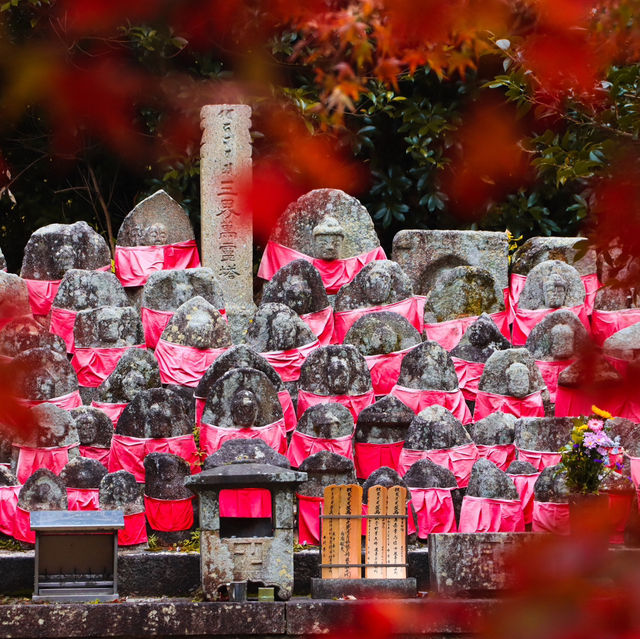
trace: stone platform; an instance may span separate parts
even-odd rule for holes
[[[322,635],[332,632],[346,635],[362,629],[363,620],[371,618],[371,605],[377,606],[375,614],[392,620],[387,636],[410,637],[467,637],[477,634],[480,622],[498,606],[500,602],[489,600],[449,600],[427,599],[397,600],[393,603],[296,599],[285,602],[212,603],[167,598],[163,599],[141,599],[111,604],[18,604],[0,605],[0,638],[57,638],[90,637],[97,639],[112,637],[125,638],[162,637],[217,637],[229,639],[258,636],[264,639],[287,636],[292,637]],[[397,607],[402,605],[402,615],[397,614]]]

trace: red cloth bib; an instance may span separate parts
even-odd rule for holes
[[[272,505],[271,494],[268,489],[260,488],[245,488],[243,489],[224,489],[219,492],[219,507],[220,517],[247,518],[272,518]]]
[[[533,503],[532,520],[532,531],[552,533],[563,535],[568,535],[570,531],[569,503],[539,502],[534,499]]]
[[[457,532],[456,522],[452,494],[452,488],[420,488],[410,487],[411,501],[415,511],[417,521],[415,525],[413,519],[409,516],[407,533],[412,535],[415,531],[420,539],[426,539],[430,533],[446,533]]]
[[[300,315],[300,317],[311,330],[318,339],[320,345],[325,346],[330,343],[334,332],[334,316],[332,307],[329,306],[319,311]]]
[[[320,545],[320,514],[322,513],[324,498],[297,494],[298,508],[298,544],[316,545]]]
[[[297,425],[297,419],[294,406],[289,391],[284,389],[278,392],[278,398],[283,411],[286,433],[294,430]]]
[[[640,457],[632,457],[628,455],[630,462],[630,471],[631,479],[636,489],[636,490],[640,490]]]
[[[333,439],[316,437],[294,430],[291,436],[287,456],[293,467],[298,467],[308,457],[320,451],[328,451],[336,453],[348,458],[354,461],[353,442],[353,434]]]
[[[128,515],[124,515],[124,523],[125,525],[123,529],[118,530],[118,546],[125,546],[147,543],[146,520],[145,513],[141,512]]]
[[[542,398],[542,391],[537,391],[528,395],[523,398],[517,398],[510,396],[505,396],[478,390],[474,412],[474,421],[478,421],[495,412],[501,412],[519,417],[545,417],[544,405]]]
[[[164,330],[171,320],[175,313],[174,311],[163,311],[141,307],[141,317],[145,338],[145,343],[148,348],[155,348]],[[218,309],[221,315],[226,318],[226,309]]]
[[[118,421],[124,410],[128,405],[128,403],[107,403],[92,401],[90,406],[97,408],[101,410],[107,414],[111,420],[115,428],[117,425]]]
[[[629,518],[631,510],[633,498],[633,493],[608,493],[609,505],[609,515],[612,531],[609,541],[610,544],[618,545],[624,543],[624,534]]]
[[[610,388],[599,391],[586,391],[580,388],[575,388],[559,386],[556,397],[555,417],[572,417],[589,416],[592,412],[591,408],[594,404],[616,416],[629,418],[635,421],[640,421],[640,419],[634,419],[633,403],[629,401],[629,397],[621,390],[614,388]]]
[[[590,332],[590,326],[586,309],[584,304],[571,307],[562,307],[562,309],[551,309],[547,308],[532,310],[518,308],[515,312],[514,317],[512,331],[512,343],[514,347],[519,346],[524,346],[529,335],[535,326],[541,322],[545,317],[558,310],[568,310],[574,313],[583,324],[588,332]]]
[[[509,322],[512,323],[515,316],[515,312],[517,309],[520,296],[526,281],[526,276],[518,274],[511,274],[509,288],[505,289],[506,299],[506,304],[509,315]]]
[[[17,540],[26,543],[35,544],[35,531],[31,530],[30,521],[30,512],[16,506],[12,536]]]
[[[324,403],[338,403],[343,405],[349,410],[356,421],[359,414],[366,407],[375,403],[375,394],[373,389],[363,394],[357,395],[336,395],[328,396],[318,395],[300,388],[298,395],[298,405],[297,409],[298,419],[309,407]]]
[[[436,464],[444,467],[450,470],[455,475],[458,487],[467,487],[473,465],[478,458],[478,452],[475,444],[471,443],[446,449],[438,449],[426,451],[403,448],[399,458],[398,471],[403,477],[412,465],[417,461],[424,459],[429,459]]]
[[[418,345],[416,345],[406,349],[386,354],[370,355],[364,357],[370,372],[373,389],[375,394],[379,396],[389,394],[397,382],[404,357]]]
[[[69,410],[82,406],[82,400],[79,391],[77,390],[62,396],[45,400],[35,400],[23,398],[17,398],[17,402],[23,406],[29,408],[46,403],[50,403],[55,405],[62,409]]]
[[[285,454],[287,450],[287,446],[284,421],[284,418],[265,426],[239,429],[235,428],[225,428],[212,425],[202,422],[200,434],[200,449],[208,456],[219,450],[222,445],[227,441],[238,439],[261,439],[266,442],[269,446],[281,454]]]
[[[4,534],[8,536],[13,536],[14,532],[14,523],[18,501],[18,497],[21,486],[0,486],[0,533]]]
[[[164,330],[171,320],[175,313],[174,311],[165,311],[141,307],[141,319],[144,331],[145,343],[148,348],[155,348]]]
[[[397,313],[407,319],[411,325],[415,328],[422,334],[424,325],[424,309],[426,298],[425,296],[414,296],[394,303],[365,308],[355,309],[343,311],[336,311],[334,314],[334,330],[331,342],[335,344],[342,344],[348,331],[357,320],[366,315],[383,311],[388,311]]]
[[[368,263],[375,260],[387,260],[383,247],[378,247],[367,253],[348,258],[328,261],[317,259],[295,250],[268,240],[257,275],[262,279],[271,280],[278,270],[294,260],[303,259],[309,262],[319,271],[327,293],[334,294],[345,284],[351,282],[357,273]]]
[[[518,448],[518,460],[531,463],[538,471],[542,471],[546,467],[557,465],[561,459],[561,453],[550,451],[537,451],[522,449]]]
[[[358,442],[354,444],[355,458],[355,465],[357,477],[361,479],[367,479],[371,473],[383,466],[389,467],[397,471],[400,454],[402,450],[404,442],[399,441],[389,443],[381,444]]]
[[[509,476],[513,481],[519,494],[523,509],[524,517],[524,523],[529,524],[532,522],[533,512],[534,486],[536,481],[540,474],[539,471],[538,473],[526,474],[509,474]]]
[[[160,338],[157,344],[155,355],[159,365],[161,380],[163,384],[174,384],[182,386],[196,386],[208,368],[219,356],[229,348],[207,349],[198,349],[193,347],[175,344]]]
[[[184,459],[190,464],[192,474],[200,471],[199,462],[200,458],[192,435],[188,435],[166,438],[137,438],[114,434],[112,441],[108,467],[110,473],[120,470],[125,470],[132,473],[136,478],[137,482],[144,483],[145,478],[144,459],[147,455],[154,452],[174,454]]]
[[[42,468],[46,468],[58,476],[60,472],[69,461],[69,449],[77,447],[77,443],[63,447],[57,447],[41,448],[18,446],[14,445],[19,451],[17,465],[16,477],[21,484],[24,484],[29,477],[36,471]]]
[[[311,352],[320,346],[320,342],[316,339],[315,341],[297,348],[283,351],[273,351],[260,353],[276,371],[283,382],[294,381],[298,381],[300,374],[300,370],[302,366]]]
[[[75,321],[77,312],[72,310],[60,308],[52,306],[51,311],[51,318],[49,330],[50,332],[59,336],[63,339],[66,345],[67,353],[73,353],[75,349],[74,332]]]
[[[516,457],[516,449],[514,444],[498,445],[486,445],[476,444],[480,458],[484,458],[494,463],[499,468],[504,471],[508,468],[512,461],[514,461]]]
[[[542,376],[550,395],[551,402],[555,403],[557,394],[559,374],[576,360],[560,360],[556,361],[536,360],[535,362]]]
[[[194,522],[193,505],[193,497],[177,500],[163,500],[149,497],[145,493],[144,497],[146,518],[151,528],[155,530],[167,532],[188,530],[192,527]]]
[[[24,279],[25,284],[27,285],[31,310],[34,315],[41,315],[45,316],[49,314],[54,299],[59,289],[62,280],[40,280]]]
[[[424,330],[425,338],[432,341],[435,341],[448,351],[452,350],[459,343],[467,329],[478,319],[478,316],[471,316],[442,322],[430,324],[424,323]],[[505,337],[510,338],[508,312],[505,310],[490,315],[500,331]]]
[[[483,372],[485,364],[481,362],[471,362],[451,356],[459,383],[459,387],[462,392],[465,399],[471,401],[475,401],[478,390],[479,382]]]
[[[434,390],[422,390],[409,388],[396,384],[391,390],[390,394],[398,398],[409,407],[417,414],[429,406],[434,405],[440,405],[447,409],[459,420],[464,424],[469,424],[472,420],[471,414],[460,389],[454,391]]]
[[[45,316],[49,314],[54,299],[57,294],[62,280],[36,280],[23,278],[28,290],[30,304],[33,315],[41,315]],[[109,264],[94,270],[104,272],[111,272],[111,265]]]
[[[465,533],[506,532],[524,532],[524,518],[522,506],[520,500],[495,499],[474,497],[466,495],[463,499],[460,517],[459,531]]]
[[[640,322],[640,308],[631,308],[612,311],[607,311],[594,309],[591,318],[591,328],[594,340],[597,345],[601,346],[608,337],[621,330]]]
[[[98,461],[108,468],[108,465],[110,453],[111,448],[103,448],[90,446],[86,446],[80,445],[79,448],[80,455],[85,458],[94,459]]]
[[[200,261],[195,240],[188,240],[181,242],[164,245],[125,247],[127,246],[115,246],[115,272],[122,285],[126,287],[143,286],[153,272],[164,270],[181,270],[200,267]]]
[[[78,382],[80,386],[95,388],[99,386],[115,369],[121,357],[131,348],[139,348],[144,349],[145,345],[136,345],[114,348],[76,348],[71,363],[78,376]]]
[[[596,273],[584,275],[581,278],[585,287],[586,294],[585,301],[585,307],[588,315],[592,314],[594,310],[594,304],[597,291],[601,288],[601,284]]]
[[[67,487],[68,507],[68,511],[95,511],[100,510],[99,501],[99,489],[97,488],[86,489],[76,488],[71,488]]]

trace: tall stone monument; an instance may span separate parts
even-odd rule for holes
[[[251,176],[251,152],[250,126],[251,110],[248,105],[207,105],[201,109],[201,126],[203,131],[201,147],[201,231],[202,265],[212,269],[222,288],[234,344],[239,342],[254,312],[252,255],[253,237],[251,211],[242,210],[241,189],[249,187]]]

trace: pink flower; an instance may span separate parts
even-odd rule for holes
[[[599,419],[593,418],[592,418],[588,420],[587,425],[589,429],[590,430],[594,432],[598,432],[602,430],[604,427],[604,421]]]

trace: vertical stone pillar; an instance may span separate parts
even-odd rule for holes
[[[203,131],[201,147],[201,242],[203,266],[211,268],[222,287],[233,341],[239,343],[255,310],[253,300],[253,229],[251,213],[241,209],[239,188],[250,186],[251,172],[251,149],[250,128],[251,108],[246,105],[207,105],[201,109],[201,127]]]

